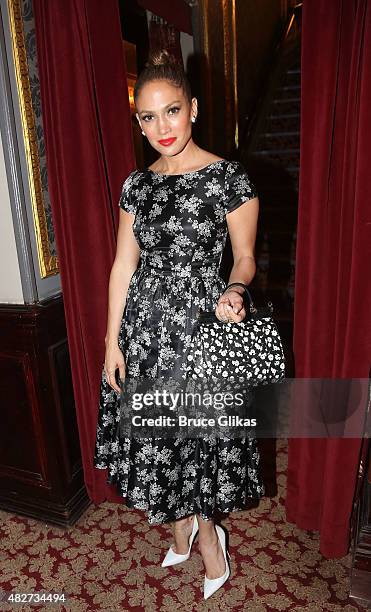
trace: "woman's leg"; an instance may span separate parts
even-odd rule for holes
[[[188,552],[189,544],[189,538],[191,534],[193,526],[194,515],[184,518],[176,520],[173,524],[173,528],[174,540],[175,543],[172,547],[173,551],[178,554],[185,554]]]
[[[204,521],[199,514],[197,515],[199,530],[199,548],[204,563],[206,576],[210,579],[214,579],[223,575],[226,569],[223,552],[215,529],[215,525],[213,520]],[[175,543],[172,547],[177,554],[187,554],[189,546],[189,538],[192,531],[194,515],[173,522],[174,538]]]
[[[199,547],[204,564],[207,578],[212,579],[219,578],[224,574],[226,570],[224,557],[217,533],[216,533],[214,521],[210,520],[206,521],[201,518],[201,516],[197,515],[199,530]]]

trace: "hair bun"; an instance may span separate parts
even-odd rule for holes
[[[146,65],[149,66],[163,66],[177,64],[179,63],[176,57],[165,49],[155,51],[151,53],[148,61]]]
[[[191,87],[183,66],[183,61],[165,48],[162,48],[151,51],[144,68],[140,73],[134,85],[134,98],[135,104],[137,104],[138,96],[144,85],[153,81],[162,80],[171,84],[175,87],[182,89],[185,96],[189,104],[192,105],[192,98]]]

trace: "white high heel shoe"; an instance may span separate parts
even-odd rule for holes
[[[195,514],[192,531],[189,537],[189,546],[187,554],[179,554],[174,552],[171,545],[162,563],[162,567],[166,567],[178,564],[185,561],[189,558],[193,542],[198,532],[198,522]]]
[[[230,570],[229,563],[227,557],[231,556],[226,549],[226,538],[224,530],[219,526],[215,524],[215,527],[218,537],[220,543],[222,548],[226,568],[224,573],[222,576],[215,579],[211,579],[207,578],[206,573],[204,580],[204,599],[208,598],[212,595],[226,582],[230,575]]]

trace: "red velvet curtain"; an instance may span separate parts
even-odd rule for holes
[[[296,268],[294,333],[296,377],[321,378],[368,378],[371,362],[371,288],[369,274],[371,255],[371,186],[369,169],[371,133],[371,3],[366,0],[306,0],[303,5],[302,50],[301,163]],[[327,558],[344,556],[348,552],[352,506],[361,444],[360,439],[292,439],[289,443],[288,486],[286,503],[287,519],[305,530],[320,530],[320,551]]]
[[[98,504],[106,498],[112,501],[122,501],[113,487],[105,484],[106,473],[93,468],[93,457],[97,418],[100,379],[105,350],[104,339],[106,328],[109,272],[114,259],[119,210],[118,202],[123,180],[135,166],[125,66],[117,0],[65,0],[58,2],[33,1],[49,187],[60,269],[77,416],[86,487],[90,498]]]

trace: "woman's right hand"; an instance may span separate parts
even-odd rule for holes
[[[120,394],[121,394],[121,390],[118,386],[116,382],[115,373],[118,368],[119,370],[120,379],[123,380],[125,379],[126,371],[126,367],[124,358],[123,354],[118,345],[119,344],[115,344],[106,346],[105,360],[104,364],[104,368],[106,375],[107,381],[110,386]]]

